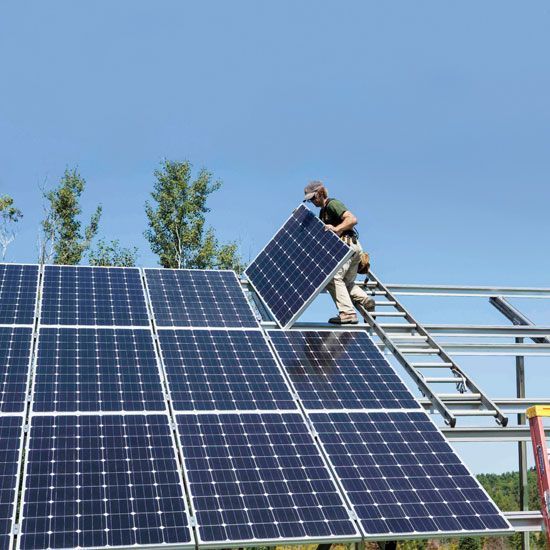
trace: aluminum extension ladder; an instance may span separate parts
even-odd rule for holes
[[[508,419],[495,404],[474,382],[414,318],[387,288],[373,273],[369,272],[364,284],[365,291],[375,298],[379,297],[383,300],[375,300],[376,310],[368,313],[359,307],[366,321],[416,383],[420,390],[440,413],[448,425],[455,427],[458,416],[493,416],[499,425],[506,426]],[[451,383],[457,390],[451,393],[438,393],[433,387]],[[464,407],[453,409],[453,404],[458,405],[467,402],[472,405],[467,410]],[[431,376],[424,373],[434,370],[443,376]],[[399,322],[383,322],[389,318],[398,318]],[[429,356],[429,360],[421,359]]]
[[[548,547],[550,547],[550,465],[543,421],[543,417],[550,417],[550,406],[534,406],[529,408],[526,413],[529,420],[531,436],[536,467],[538,488],[541,501],[541,511],[543,518],[547,540]]]

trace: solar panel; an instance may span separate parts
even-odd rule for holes
[[[254,288],[281,328],[288,328],[330,280],[339,267],[352,253],[351,249],[331,231],[326,231],[323,223],[310,211],[305,206],[300,205],[266,246],[247,268],[245,274]]]
[[[421,408],[418,403],[390,365],[365,332],[337,331],[269,331],[269,337],[305,408],[310,410],[321,409],[407,409]]]
[[[281,373],[261,331],[255,330],[181,330],[177,331],[163,330],[159,332],[159,341],[174,410],[255,410],[296,409],[297,407]]]
[[[1,413],[22,412],[24,408],[30,371],[30,362],[33,333],[32,328],[18,327],[0,327],[0,409]]]
[[[309,415],[314,427],[368,538],[387,537],[414,537],[447,534],[452,535],[498,533],[512,531],[510,526],[476,480],[468,471],[436,427],[424,412],[401,412],[385,413],[315,413]]]
[[[43,294],[41,312],[41,323],[45,325],[148,326],[149,322],[144,292],[139,269],[133,268],[79,267],[71,266],[46,266],[44,271]]]
[[[145,269],[146,278],[156,323],[160,327],[233,327],[256,328],[258,324],[234,271],[212,270],[187,270]]]
[[[196,513],[199,544],[228,545],[269,542],[357,540],[359,536],[338,491],[303,419],[299,414],[268,414],[223,414],[177,415],[178,427],[193,506]]]
[[[124,415],[90,416],[32,416],[26,471],[24,477],[23,508],[20,541],[20,549],[66,548],[147,545],[177,545],[181,547],[194,547],[188,521],[183,487],[168,419],[166,415]]]
[[[153,340],[150,331],[141,329],[47,328],[42,327],[39,334],[36,373],[33,394],[33,412],[87,411],[165,411],[166,407]]]
[[[11,544],[15,514],[16,490],[18,479],[18,475],[20,468],[20,455],[22,432],[22,426],[23,418],[19,416],[0,416],[0,466],[0,550],[7,550]]]
[[[39,271],[38,266],[34,265],[0,264],[0,324],[33,324],[34,320],[37,294],[38,275]]]

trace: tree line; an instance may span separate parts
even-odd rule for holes
[[[213,179],[213,174],[204,168],[194,175],[192,164],[188,161],[176,161],[164,160],[154,174],[153,189],[144,207],[149,227],[143,232],[152,250],[158,256],[160,265],[166,268],[233,269],[240,273],[244,268],[236,242],[220,243],[213,228],[207,225],[206,220],[208,197],[222,186],[222,181]],[[81,198],[87,183],[78,170],[67,168],[56,186],[50,189],[41,189],[44,211],[43,217],[39,224],[38,263],[49,263],[65,265],[78,265],[86,259],[91,266],[136,266],[138,248],[121,245],[118,239],[109,240],[98,237],[102,213],[102,205],[97,205],[87,223],[82,222]],[[14,241],[23,214],[10,195],[0,196],[0,255],[4,261],[8,247]]]

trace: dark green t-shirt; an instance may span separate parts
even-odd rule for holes
[[[333,199],[329,198],[326,206],[321,209],[319,216],[322,221],[326,224],[330,225],[337,226],[342,222],[342,216],[348,209],[342,202],[337,199]],[[343,233],[346,235],[356,236],[357,234],[354,228]]]

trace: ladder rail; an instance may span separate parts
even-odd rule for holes
[[[530,430],[536,467],[538,488],[541,501],[541,511],[543,518],[547,539],[548,546],[550,546],[550,464],[544,426],[542,418],[550,416],[550,407],[546,406],[537,405],[527,409],[527,416],[529,419]]]
[[[377,289],[383,292],[388,300],[395,302],[394,307],[402,313],[405,321],[414,326],[414,330],[420,335],[426,338],[426,345],[430,348],[435,348],[439,351],[438,355],[444,363],[449,363],[453,366],[448,367],[457,379],[457,384],[466,386],[472,394],[479,394],[481,403],[488,409],[492,411],[498,424],[506,427],[508,419],[497,406],[462,369],[457,364],[408,311],[378,278],[373,272],[369,271],[368,275],[369,281],[376,284],[365,284],[365,288]],[[387,334],[387,329],[391,330],[390,325],[386,324],[382,327],[368,311],[365,316],[377,334],[396,356],[400,362],[415,381],[423,378],[402,354]],[[456,417],[453,413],[433,391],[428,387],[426,382],[422,382],[419,387],[423,393],[427,390],[426,397],[436,397],[432,402],[452,427],[456,424]]]

